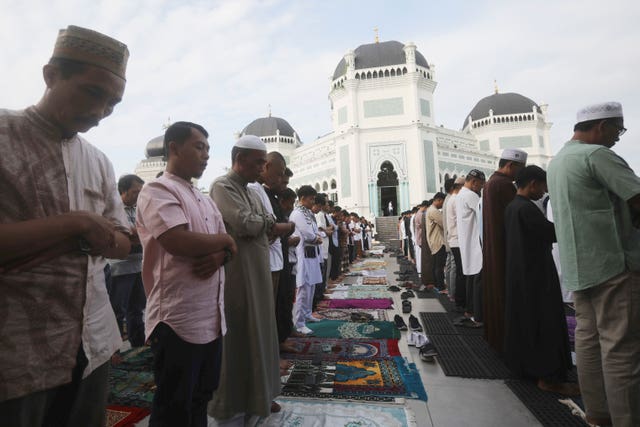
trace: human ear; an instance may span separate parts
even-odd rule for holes
[[[60,70],[55,66],[51,64],[47,64],[43,66],[43,77],[46,84],[47,88],[51,88],[60,77]]]

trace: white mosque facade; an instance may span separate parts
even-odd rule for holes
[[[254,120],[237,135],[256,134],[266,143],[268,151],[281,151],[294,174],[289,185],[294,189],[306,183],[327,194],[342,207],[368,217],[385,216],[390,201],[393,206],[394,214],[409,209],[442,189],[447,178],[463,175],[472,168],[483,170],[488,177],[496,169],[499,156],[504,148],[518,147],[528,152],[528,164],[537,164],[545,169],[551,157],[549,133],[551,125],[547,120],[547,107],[516,93],[495,93],[479,101],[464,120],[460,131],[437,126],[434,119],[435,70],[413,44],[388,41],[363,45],[347,52],[337,65],[331,80],[329,91],[331,110],[332,132],[310,143],[303,144],[293,127],[284,119],[270,116]],[[155,175],[162,164],[161,142],[154,138],[147,146],[147,159],[142,161],[136,170],[138,174]]]

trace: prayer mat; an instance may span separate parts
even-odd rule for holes
[[[401,355],[398,346],[398,340],[394,339],[373,339],[365,340],[322,338],[308,337],[310,338],[288,338],[287,343],[296,349],[298,353],[281,353],[281,357],[286,359],[307,360],[330,361],[350,359],[375,359]]]
[[[588,425],[581,418],[574,416],[569,408],[558,400],[567,398],[559,394],[540,390],[534,382],[519,380],[508,380],[504,382],[538,420],[544,427],[587,427]],[[578,399],[573,398],[574,402]]]
[[[453,376],[467,378],[498,379],[504,379],[511,378],[512,374],[496,354],[480,336],[449,335],[430,335],[429,339],[435,347],[438,353],[437,360],[446,376]]]
[[[365,338],[388,339],[399,339],[401,335],[393,322],[385,321],[374,321],[365,323],[340,321],[336,320],[325,320],[318,322],[306,322],[308,328],[312,329],[316,338],[345,338],[349,339],[353,338],[358,339]]]
[[[334,299],[321,301],[318,305],[319,308],[347,308],[370,309],[389,309],[393,307],[393,300],[390,298],[380,298],[378,299]]]
[[[351,320],[352,313],[364,313],[372,316],[374,320],[382,320],[386,321],[388,318],[386,310],[349,309],[318,309],[317,313],[323,316],[329,320],[342,320],[347,321]]]
[[[295,362],[291,372],[286,378],[283,385],[282,394],[287,396],[368,400],[391,399],[401,397],[417,399],[427,401],[427,396],[415,364],[408,362],[404,357],[392,357],[392,358],[373,360],[342,360],[334,362],[320,362],[305,360],[299,360]]]
[[[260,420],[257,425],[261,427],[315,427],[322,426],[365,427],[416,427],[415,416],[411,410],[401,405],[387,405],[344,402],[334,402],[286,399],[276,399],[283,409],[279,413],[271,414],[268,418]]]
[[[108,403],[128,407],[151,408],[152,404],[152,400],[155,392],[155,384],[152,369],[153,356],[150,347],[143,347],[135,348],[121,354],[123,360],[121,364],[111,366],[108,379],[109,387]]]
[[[106,427],[129,427],[133,426],[150,414],[150,410],[142,408],[118,406],[114,405],[111,405],[106,407]]]
[[[362,276],[367,277],[382,277],[382,278],[386,277],[386,270],[382,269],[379,269],[375,270],[363,270],[362,272]]]
[[[358,289],[336,290],[332,293],[325,296],[329,299],[339,299],[343,300],[348,299],[360,299],[383,298],[388,297],[389,292],[384,285],[382,289],[374,289],[370,290],[364,289]],[[373,285],[365,285],[364,288],[369,287],[373,288]]]
[[[362,280],[362,284],[365,285],[387,285],[387,282],[386,277],[364,277]]]
[[[349,277],[345,277],[342,281],[343,284],[348,285],[362,284],[363,278],[364,277],[358,276],[351,276]]]

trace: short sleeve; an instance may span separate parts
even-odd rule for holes
[[[157,239],[165,232],[179,225],[188,224],[188,221],[184,212],[182,204],[173,192],[171,192],[167,186],[158,179],[145,185],[139,195],[137,205],[137,224],[147,229],[150,234]]]
[[[615,194],[623,200],[627,201],[640,193],[640,179],[623,159],[610,149],[603,147],[590,154],[589,159],[593,175],[599,182],[611,192]]]

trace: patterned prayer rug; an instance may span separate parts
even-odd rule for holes
[[[388,320],[388,318],[386,310],[377,310],[355,309],[320,309],[316,311],[324,317],[329,320],[344,320],[346,321],[351,320],[351,313],[365,313],[372,316],[374,320]]]
[[[313,330],[316,338],[373,338],[400,339],[400,333],[393,322],[383,321],[374,321],[365,323],[330,320],[324,320],[319,322],[307,322],[306,326]]]
[[[142,408],[128,407],[111,405],[106,407],[106,427],[129,427],[140,421],[150,414],[150,410]]]
[[[271,415],[267,418],[260,421],[257,425],[263,427],[312,427],[323,426],[346,427],[416,427],[415,416],[408,408],[398,405],[387,405],[343,402],[316,402],[308,400],[276,399],[282,408],[281,412]]]
[[[389,309],[393,307],[393,300],[390,298],[368,298],[366,299],[337,299],[321,301],[318,305],[319,308],[347,308],[370,309]]]
[[[298,353],[281,353],[281,357],[288,359],[305,360],[309,359],[314,360],[331,361],[349,359],[372,359],[387,358],[391,356],[400,356],[400,352],[398,348],[398,340],[392,339],[377,339],[363,340],[320,338],[311,337],[309,338],[288,338],[287,343],[297,349]]]
[[[386,401],[401,397],[417,399],[427,401],[427,396],[415,364],[408,362],[404,357],[394,357],[385,359],[369,360],[343,360],[332,362],[318,362],[306,360],[296,360],[290,374],[285,379],[283,386],[282,394],[286,396],[367,400],[381,400]]]
[[[326,297],[333,300],[338,299],[344,300],[345,299],[363,299],[380,298],[384,298],[389,296],[389,292],[384,285],[382,289],[373,289],[369,290],[367,289],[357,288],[342,290],[336,290],[332,293],[327,295]],[[368,287],[373,288],[375,287],[372,285],[360,285],[361,287],[368,288]]]
[[[117,365],[112,365],[110,369],[108,381],[109,383],[109,393],[108,400],[109,404],[118,405],[128,407],[151,408],[152,401],[155,390],[155,385],[152,370],[152,366],[153,356],[150,347],[143,347],[135,348],[121,354],[123,362]]]
[[[387,282],[386,277],[363,277],[362,280],[362,284],[365,285],[387,285]]]

